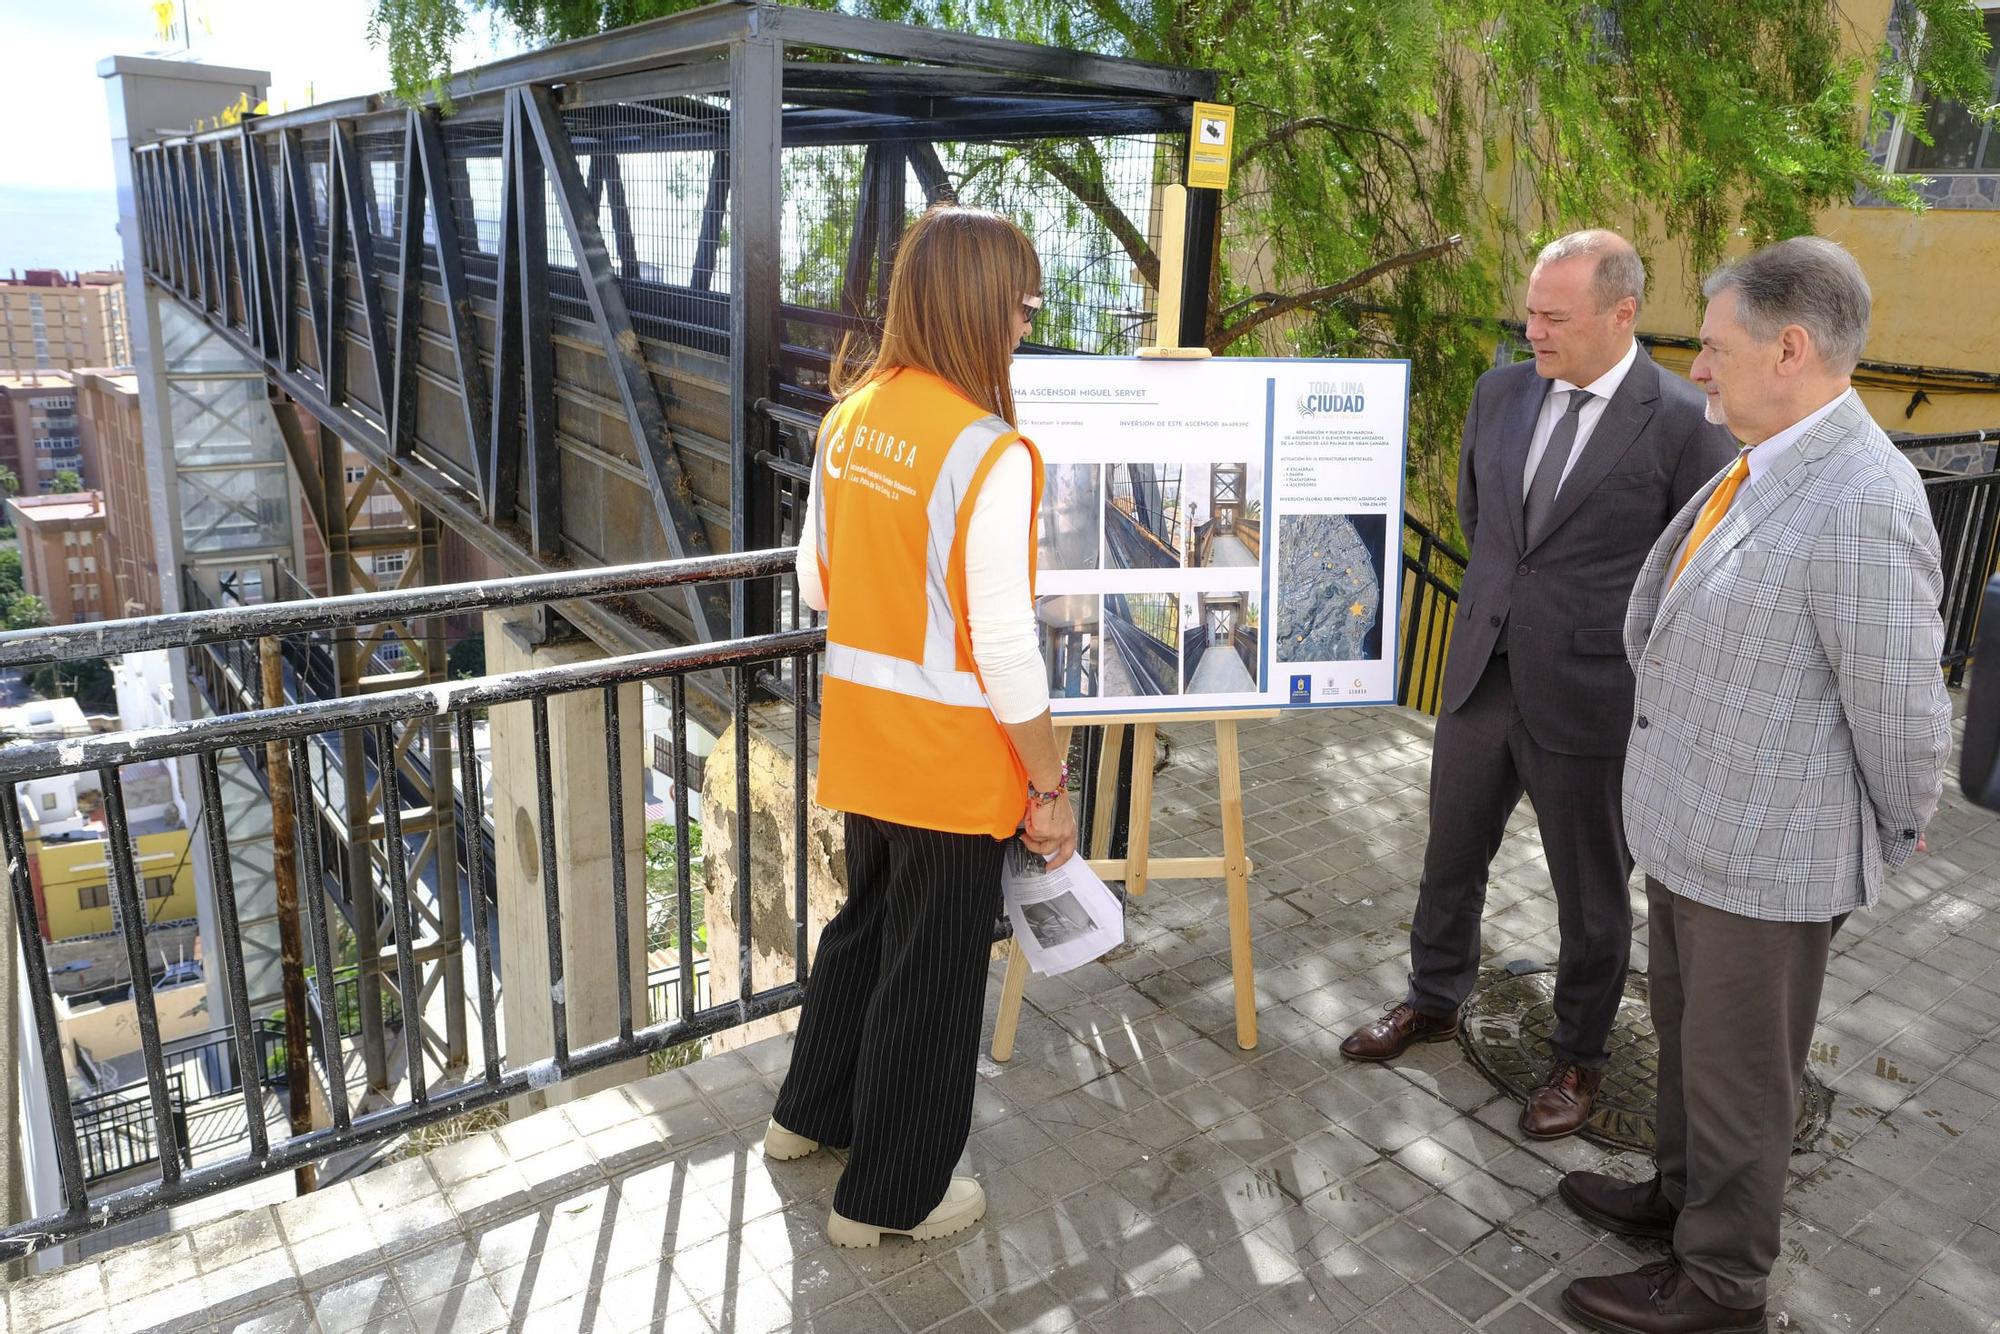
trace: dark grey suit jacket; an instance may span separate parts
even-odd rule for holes
[[[1461,448],[1459,510],[1470,553],[1444,675],[1443,704],[1448,711],[1462,707],[1488,665],[1501,625],[1506,624],[1513,693],[1529,733],[1538,744],[1557,753],[1604,756],[1624,753],[1633,717],[1634,676],[1625,658],[1623,621],[1636,578],[1655,540],[1687,501],[1734,458],[1738,445],[1725,429],[1705,423],[1703,392],[1655,364],[1642,348],[1629,373],[1606,407],[1556,498],[1546,531],[1531,549],[1525,535],[1523,474],[1538,414],[1551,385],[1529,361],[1495,369],[1479,378]]]

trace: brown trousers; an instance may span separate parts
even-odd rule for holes
[[[1845,917],[1814,923],[1768,921],[1740,916],[1677,896],[1649,876],[1649,978],[1652,1015],[1659,1043],[1656,1155],[1664,1195],[1680,1211],[1672,1247],[1699,1289],[1728,1307],[1751,1308],[1765,1304],[1767,1280],[1778,1253],[1781,1212],[1803,1081],[1832,939]]]

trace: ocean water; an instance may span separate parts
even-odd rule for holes
[[[66,271],[112,268],[121,264],[122,243],[118,233],[116,199],[112,191],[31,188],[0,184],[0,275],[29,268],[59,268]]]

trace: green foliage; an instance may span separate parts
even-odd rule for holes
[[[82,480],[76,471],[64,469],[54,474],[50,486],[50,494],[68,494],[77,493],[82,490]]]
[[[39,597],[21,591],[17,582],[13,588],[0,594],[0,629],[11,630],[39,628],[49,623],[47,607]],[[12,553],[18,559],[18,552]]]
[[[22,556],[18,548],[0,550],[0,594],[12,596],[23,591]]]
[[[646,832],[647,952],[674,951],[679,949],[678,884],[679,851],[674,823],[667,819],[648,824]],[[692,944],[696,958],[706,954],[705,901],[702,872],[702,830],[698,824],[689,824],[690,915],[693,929]]]
[[[486,674],[485,648],[483,634],[474,633],[465,637],[447,651],[447,671],[450,679],[478,678]]]
[[[74,698],[87,714],[110,712],[116,709],[115,682],[107,660],[100,658],[86,658],[47,664],[33,670],[28,681],[30,690],[43,699]],[[38,607],[39,599],[27,598]],[[45,613],[38,624],[46,624]]]
[[[19,476],[9,467],[0,463],[0,494],[8,497],[17,496],[20,492],[21,486]]]
[[[1868,146],[1897,115],[1921,137],[1921,91],[1984,107],[1982,16],[1969,0],[1897,0],[1898,45],[1856,28],[1832,0],[1416,0],[1214,0],[855,0],[840,8],[873,17],[1220,71],[1220,99],[1238,106],[1236,157],[1206,340],[1215,352],[1407,356],[1412,363],[1411,507],[1455,536],[1453,500],[1458,432],[1473,380],[1491,362],[1493,330],[1535,246],[1578,225],[1619,225],[1648,253],[1677,246],[1693,282],[1739,237],[1753,244],[1811,230],[1816,213],[1865,189],[1910,208],[1920,206],[1909,181],[1883,172]],[[1100,225],[1148,278],[1158,270],[1145,238],[1146,191],[1134,204],[1118,199],[1090,142],[975,147],[944,159],[961,196],[1062,226]],[[398,90],[408,98],[439,86],[444,54],[472,12],[496,14],[536,40],[559,41],[694,7],[695,0],[377,0],[370,36],[387,46]],[[804,253],[786,291],[825,303],[838,284],[860,153],[826,149],[815,161],[788,154],[787,198],[797,198],[794,171],[833,194],[828,212],[801,227]],[[1051,272],[1037,340],[1084,348],[1105,346],[1105,330],[1078,322],[1105,294],[1084,297],[1082,272]]]

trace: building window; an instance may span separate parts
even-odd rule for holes
[[[1978,119],[1966,106],[1925,95],[1925,124],[1934,142],[1927,146],[1908,133],[1902,134],[1897,171],[1926,174],[2000,173],[2000,130]],[[2000,101],[2000,7],[1989,9],[1985,19],[1986,32],[1993,44],[1987,58],[1988,85],[1994,100]]]
[[[78,891],[80,910],[99,909],[112,906],[113,896],[109,882],[100,884],[81,886]],[[172,897],[174,890],[174,880],[172,876],[147,877],[141,884],[142,898],[147,901],[160,901]]]
[[[363,466],[348,466],[345,470],[345,479],[348,484],[353,485],[361,483],[367,475],[367,467]]]

